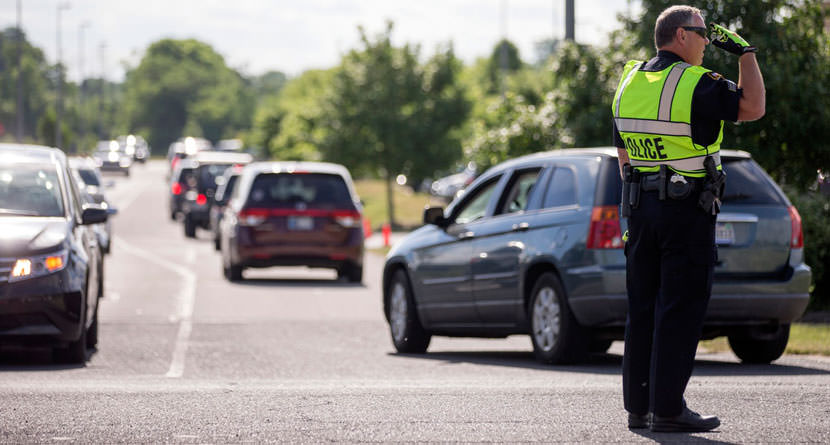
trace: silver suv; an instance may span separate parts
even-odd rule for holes
[[[537,360],[548,363],[574,362],[589,352],[603,352],[623,336],[627,307],[623,234],[627,223],[619,217],[621,186],[616,149],[610,148],[570,149],[535,154],[504,162],[481,175],[447,209],[433,208],[425,210],[424,226],[408,235],[388,253],[383,276],[383,302],[394,345],[399,352],[425,353],[432,335],[488,337],[503,337],[516,334],[530,335]],[[790,324],[802,315],[808,302],[811,270],[803,261],[803,240],[800,216],[777,185],[745,151],[720,151],[728,181],[717,225],[718,260],[715,270],[715,281],[704,328],[704,340],[726,335],[735,354],[745,362],[769,362],[781,356],[787,344]]]

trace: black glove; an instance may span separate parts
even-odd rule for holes
[[[711,43],[716,46],[729,52],[740,56],[748,52],[756,52],[757,48],[749,45],[749,43],[736,33],[727,29],[720,25],[712,23],[710,23]]]

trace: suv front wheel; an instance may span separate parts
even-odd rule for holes
[[[561,283],[555,274],[548,272],[543,274],[537,279],[532,291],[529,312],[531,328],[531,338],[536,359],[540,362],[548,364],[570,363],[579,360],[586,355],[590,338],[589,333],[582,327],[578,323],[571,312]]]

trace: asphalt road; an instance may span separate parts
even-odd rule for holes
[[[184,238],[182,225],[168,219],[164,163],[134,166],[131,178],[109,177],[116,183],[108,192],[117,207],[113,252],[107,258],[99,344],[85,367],[52,364],[48,351],[0,350],[0,443],[83,443],[372,442],[722,442],[830,442],[830,358],[787,355],[770,366],[742,366],[731,353],[700,354],[686,395],[691,409],[721,416],[722,426],[714,432],[697,434],[664,434],[628,431],[622,406],[620,366],[622,345],[616,342],[610,351],[578,366],[540,366],[533,359],[527,336],[496,340],[434,338],[427,355],[396,355],[381,310],[379,281],[383,258],[367,253],[363,285],[336,282],[334,271],[284,268],[245,272],[246,281],[232,284],[223,279],[219,260],[205,231],[196,240]]]

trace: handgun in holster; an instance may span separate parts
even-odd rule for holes
[[[640,177],[638,172],[629,164],[623,164],[623,186],[621,212],[621,217],[629,217],[631,214],[631,210],[638,208],[639,203],[640,183],[639,184]]]
[[[713,156],[706,156],[703,163],[706,174],[703,183],[703,188],[698,203],[704,212],[711,215],[716,215],[720,212],[721,204],[720,198],[722,197],[725,186],[726,174],[721,170],[717,170]]]

